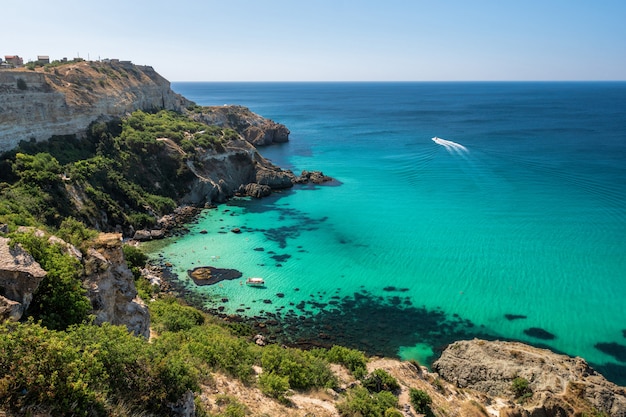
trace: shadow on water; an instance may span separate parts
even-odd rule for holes
[[[451,315],[440,309],[428,309],[423,306],[415,306],[410,298],[403,295],[403,288],[387,287],[385,296],[376,295],[364,289],[349,296],[339,296],[339,290],[310,294],[309,299],[270,310],[271,301],[265,300],[269,308],[250,318],[244,314],[251,307],[242,305],[235,314],[225,314],[224,300],[199,293],[188,287],[170,272],[166,278],[176,292],[191,304],[208,312],[231,321],[244,322],[252,326],[255,332],[264,334],[271,342],[306,349],[319,347],[326,348],[339,345],[360,350],[371,356],[398,357],[399,346],[429,345],[434,352],[425,365],[430,366],[440,355],[447,345],[455,341],[477,338],[488,340],[512,341],[455,314]],[[626,365],[608,362],[588,364],[609,380],[619,385],[626,386]],[[599,343],[596,348],[603,350],[621,361],[625,360],[623,346],[612,343]],[[541,342],[525,342],[530,345],[550,350],[559,354],[565,354]],[[543,329],[532,329],[537,333]],[[286,297],[281,293],[278,298]],[[514,316],[517,320],[523,317]]]

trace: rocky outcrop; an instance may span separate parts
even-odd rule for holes
[[[90,123],[96,120],[106,120],[124,115],[138,109],[146,110],[167,109],[180,111],[191,103],[171,90],[169,82],[155,71],[152,67],[120,62],[80,62],[57,67],[47,72],[42,68],[35,71],[25,69],[5,70],[0,71],[0,152],[12,149],[23,140],[46,140],[55,135],[71,135],[85,132]]]
[[[208,150],[201,156],[199,161],[188,161],[188,166],[196,177],[190,191],[183,199],[183,204],[202,205],[224,202],[240,191],[240,187],[252,183],[267,186],[271,189],[283,189],[293,186],[295,177],[292,172],[278,168],[259,154],[254,146],[246,141],[241,140],[231,140],[224,145],[224,149],[220,151]]]
[[[189,114],[194,119],[210,125],[215,125],[226,128],[230,128],[238,132],[247,141],[255,146],[265,146],[277,143],[283,143],[288,141],[290,132],[287,127],[283,125],[266,118],[262,117],[243,106],[229,105],[222,106],[211,106],[203,107],[197,112]]]
[[[30,254],[23,250],[20,245],[10,246],[8,238],[0,237],[0,319],[4,320],[9,319],[16,321],[20,319],[25,311],[31,303],[34,293],[42,279],[46,276],[46,273]]]
[[[442,355],[433,365],[433,369],[443,378],[461,388],[471,388],[493,396],[514,399],[512,387],[514,378],[521,378],[529,383],[531,397],[522,405],[512,406],[500,413],[507,416],[542,416],[573,415],[595,409],[613,416],[626,416],[626,389],[610,382],[594,370],[581,358],[573,358],[523,344],[514,342],[491,342],[475,339],[470,341],[459,341],[449,345]]]
[[[124,259],[122,248],[121,234],[109,233],[100,235],[84,259],[85,274],[84,283],[88,291],[88,296],[91,300],[96,324],[107,322],[119,325],[126,325],[129,330],[138,335],[149,337],[149,328],[150,322],[148,309],[137,294],[133,276]]]

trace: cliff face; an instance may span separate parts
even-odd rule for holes
[[[0,153],[14,148],[23,140],[46,140],[54,135],[82,134],[92,121],[122,116],[135,110],[169,109],[179,111],[191,103],[172,91],[169,82],[154,71],[153,67],[119,63],[81,62],[57,67],[47,72],[41,68],[36,71],[21,69],[0,71]]]
[[[245,140],[232,140],[224,145],[224,152],[207,151],[201,158],[200,163],[186,162],[196,177],[190,191],[183,199],[184,203],[199,205],[207,203],[223,202],[237,193],[251,195],[258,197],[269,194],[272,190],[292,187],[296,178],[292,172],[283,170],[270,163],[258,153],[255,147]],[[262,186],[265,191],[255,194]]]
[[[522,405],[513,403],[500,412],[500,416],[520,416],[539,415],[543,416],[574,415],[589,412],[590,406],[612,416],[624,416],[626,412],[626,389],[610,382],[594,370],[581,358],[574,358],[515,342],[490,342],[475,339],[470,341],[459,341],[450,345],[433,365],[433,369],[442,377],[460,388],[470,388],[487,394],[494,397],[513,399],[512,384],[515,378],[522,378],[529,383],[529,392],[533,395]]]

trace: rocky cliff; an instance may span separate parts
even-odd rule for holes
[[[525,393],[527,398],[519,403],[512,403],[500,411],[500,416],[536,416],[579,415],[595,409],[612,416],[626,416],[626,389],[610,382],[594,370],[581,358],[574,358],[515,342],[491,342],[475,339],[470,341],[458,341],[450,345],[433,365],[433,370],[459,388],[470,388],[492,396],[512,400],[517,396],[512,388],[515,378],[528,384]]]
[[[258,115],[254,113],[247,108],[242,106],[224,105],[226,106],[210,106],[204,107],[197,113],[191,114],[194,119],[204,123],[232,129],[240,133],[245,140],[255,146],[265,146],[277,143],[283,143],[288,141],[290,131],[283,125]]]
[[[61,66],[46,70],[39,68],[35,72],[24,68],[12,70],[0,70],[0,153],[16,147],[22,140],[46,140],[54,135],[70,135],[83,133],[92,121],[122,116],[137,109],[147,110],[160,109],[180,110],[191,103],[170,89],[170,83],[151,67],[115,62],[89,62],[85,61]]]

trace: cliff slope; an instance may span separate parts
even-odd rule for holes
[[[119,117],[138,109],[145,110],[166,109],[179,111],[191,103],[172,91],[169,82],[150,67],[116,62],[90,62],[84,61],[60,66],[50,69],[39,68],[35,71],[24,68],[0,71],[0,153],[14,148],[23,140],[46,140],[54,135],[68,135],[84,133],[92,121]]]

